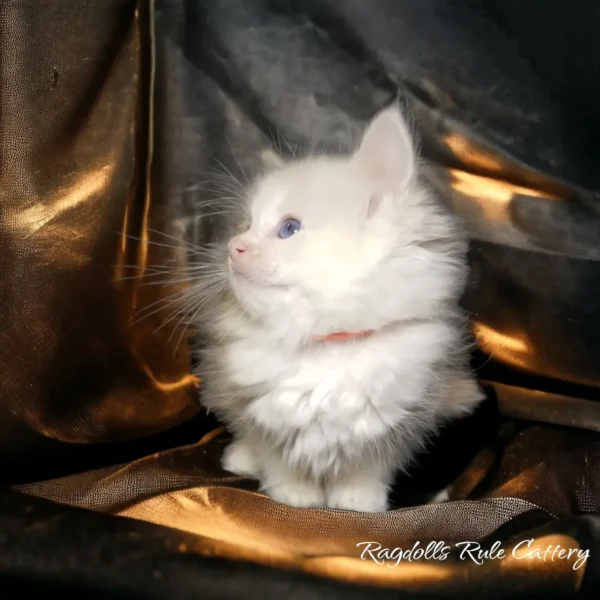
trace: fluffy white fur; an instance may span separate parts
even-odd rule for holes
[[[246,220],[225,251],[215,253],[220,266],[211,274],[213,286],[197,281],[217,301],[202,325],[206,342],[202,351],[203,403],[224,420],[234,437],[222,460],[225,470],[259,479],[261,489],[274,499],[298,507],[315,506],[374,512],[388,509],[388,490],[396,470],[406,467],[416,450],[443,421],[470,412],[483,396],[467,367],[466,320],[457,305],[467,279],[466,238],[453,216],[443,209],[419,178],[417,154],[400,112],[394,106],[378,114],[367,127],[358,150],[349,157],[315,157],[274,168],[247,190]],[[286,216],[301,220],[302,230],[286,240],[278,237],[279,227]],[[336,332],[357,332],[372,329],[373,334],[344,341],[323,341],[315,338]]]

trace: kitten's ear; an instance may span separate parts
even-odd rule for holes
[[[284,161],[282,157],[271,150],[267,150],[262,152],[261,156],[261,160],[264,168],[268,171],[275,170],[284,166]]]
[[[406,186],[414,174],[416,165],[415,151],[409,130],[398,107],[394,105],[378,113],[367,126],[360,145],[354,156],[354,160],[367,177],[373,181],[377,188],[377,192],[382,194],[397,191]]]

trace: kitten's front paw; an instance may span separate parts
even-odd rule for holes
[[[370,486],[364,483],[348,483],[336,485],[330,489],[327,500],[327,504],[329,508],[372,513],[385,512],[388,508],[388,493],[387,486],[380,483],[370,482]]]
[[[243,440],[235,440],[229,444],[225,450],[221,461],[221,465],[225,470],[240,476],[254,478],[258,478],[260,470],[255,454],[249,444]]]
[[[274,500],[295,507],[321,507],[325,506],[325,495],[321,488],[315,483],[300,481],[291,481],[289,482],[276,484],[269,486],[265,486],[264,492]]]
[[[442,490],[437,493],[429,500],[428,504],[433,504],[446,502],[450,500],[450,496],[449,489],[447,488]]]

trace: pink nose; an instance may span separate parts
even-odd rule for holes
[[[248,246],[238,237],[233,237],[230,241],[228,245],[229,254],[232,259],[236,259],[237,258],[248,250]]]

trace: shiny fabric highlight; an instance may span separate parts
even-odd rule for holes
[[[162,431],[187,419],[197,412],[195,382],[189,375],[189,353],[182,344],[177,350],[168,340],[170,332],[156,330],[166,314],[161,310],[151,318],[135,321],[139,310],[160,298],[164,291],[155,286],[142,286],[139,276],[143,266],[172,259],[172,249],[150,245],[149,228],[164,229],[165,214],[150,193],[151,182],[144,172],[147,155],[149,63],[144,57],[150,46],[133,1],[113,0],[101,3],[88,3],[75,12],[56,2],[2,4],[0,10],[0,42],[2,50],[0,193],[0,331],[0,462],[3,482],[22,476],[23,470],[46,475],[57,470],[57,462],[72,458],[71,445],[126,441]],[[59,23],[65,35],[57,35],[47,23]],[[85,33],[99,22],[103,24],[96,36]]]

